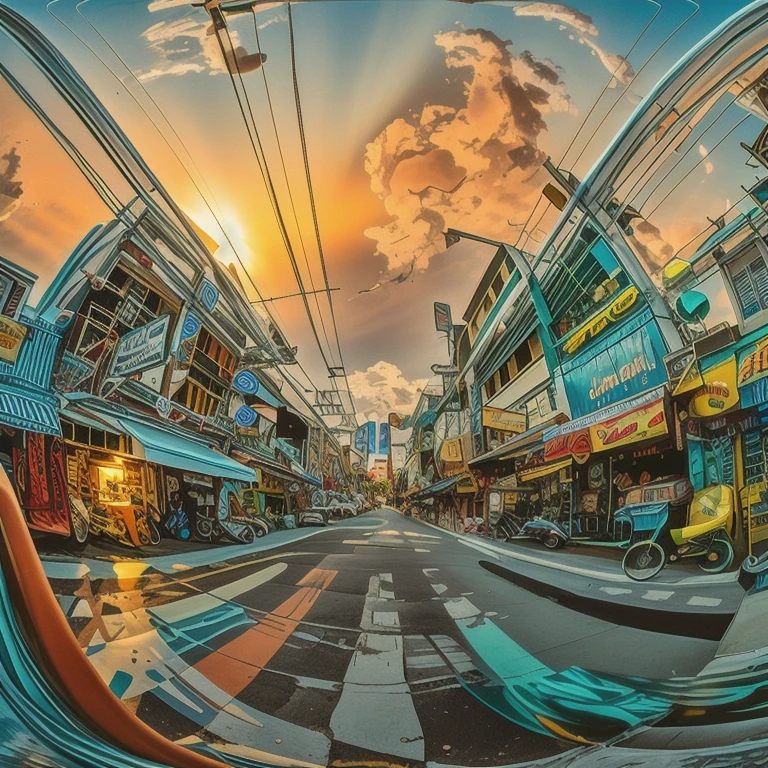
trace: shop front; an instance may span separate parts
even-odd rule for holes
[[[665,386],[658,388],[548,430],[544,435],[544,459],[548,464],[564,460],[573,461],[573,478],[572,501],[573,533],[599,537],[611,535],[613,516],[623,503],[623,492],[630,487],[644,485],[668,476],[687,476],[686,454],[670,435],[670,407],[667,401]]]

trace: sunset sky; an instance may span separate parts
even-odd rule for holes
[[[648,56],[696,9],[688,0],[663,0],[660,14],[637,42],[657,8],[650,0],[579,0],[570,6],[541,2],[464,3],[447,0],[344,0],[293,4],[299,86],[320,227],[334,301],[345,364],[360,411],[409,410],[433,363],[446,361],[446,341],[433,331],[432,302],[450,302],[457,323],[491,255],[492,248],[463,243],[447,251],[441,234],[448,226],[514,243],[548,176],[540,165],[549,154],[557,164],[606,84],[610,85],[562,165],[582,178],[608,141],[659,77],[691,46],[745,3],[736,0],[701,0],[701,8],[644,68]],[[222,58],[203,9],[179,0],[90,0],[76,7],[73,1],[16,0],[10,4],[39,26],[79,69],[188,215],[221,245],[216,255],[227,263],[235,258],[208,206],[213,208],[264,298],[297,292],[296,283]],[[4,82],[0,81],[0,254],[40,274],[36,298],[90,226],[109,217],[106,208],[50,136]],[[229,20],[235,44],[256,52],[254,23],[267,61],[263,68],[244,75],[256,123],[305,282],[320,288],[322,278],[304,181],[289,62],[286,6],[277,2]],[[727,108],[677,170],[678,176],[694,168],[676,194],[649,219],[675,251],[743,195],[738,186],[755,181],[738,141],[752,142],[762,126],[757,119],[735,106]],[[326,376],[300,299],[287,299],[269,305],[318,387]],[[40,84],[28,61],[0,34],[0,58],[30,88]],[[305,262],[265,96],[266,75],[309,270]],[[329,358],[338,365],[327,300],[321,297],[311,308],[327,325]],[[556,218],[549,214],[525,245],[532,251]],[[20,180],[24,194],[13,199],[4,191]],[[663,183],[644,211],[650,211],[668,189]],[[589,137],[617,98],[619,102],[590,142]],[[661,176],[638,195],[642,203]],[[119,61],[86,19],[121,57]]]

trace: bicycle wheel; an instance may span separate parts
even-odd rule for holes
[[[652,541],[643,541],[632,545],[627,551],[622,563],[622,567],[626,575],[634,580],[643,581],[653,578],[663,569],[666,559],[666,554],[660,545]]]

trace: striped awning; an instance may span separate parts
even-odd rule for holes
[[[18,428],[26,431],[61,436],[61,430],[55,398],[48,396],[44,393],[26,389],[22,391],[0,391],[0,424]]]

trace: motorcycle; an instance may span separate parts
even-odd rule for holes
[[[536,540],[547,548],[553,550],[561,548],[570,541],[570,536],[564,527],[553,521],[539,518],[535,518],[525,521],[521,526],[511,514],[503,513],[494,527],[494,537],[507,542],[517,540]]]
[[[657,575],[667,563],[692,558],[700,558],[699,567],[707,573],[715,574],[726,570],[733,561],[734,551],[729,532],[733,528],[734,512],[734,492],[727,485],[713,485],[693,494],[689,504],[671,504],[668,500],[647,502],[640,498],[637,503],[627,503],[615,516],[617,521],[627,521],[631,528],[633,542],[624,556],[622,567],[627,576],[638,581],[645,581]],[[628,501],[635,502],[634,498],[628,493]]]

